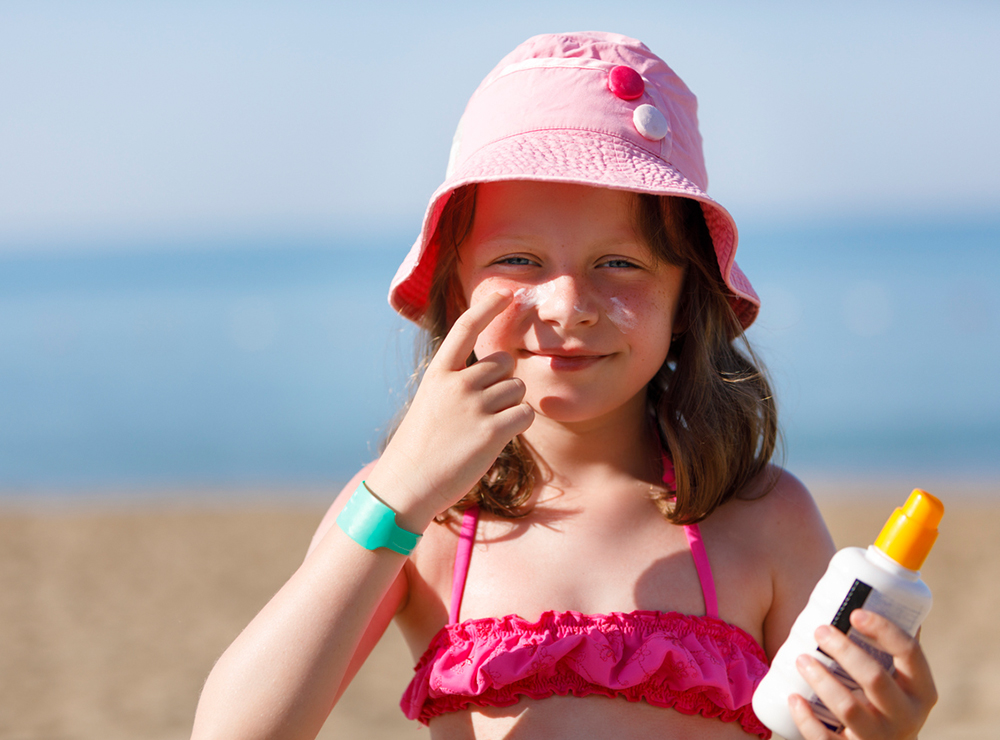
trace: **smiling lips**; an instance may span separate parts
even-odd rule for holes
[[[549,367],[554,370],[581,370],[587,368],[608,357],[609,355],[561,350],[551,351],[528,352],[530,355],[549,360]]]

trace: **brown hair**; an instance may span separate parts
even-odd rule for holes
[[[749,483],[764,470],[775,449],[778,434],[775,403],[765,374],[750,348],[731,303],[732,297],[722,279],[714,249],[699,203],[688,198],[636,194],[633,215],[636,228],[657,259],[686,268],[673,342],[665,363],[647,387],[647,397],[661,442],[673,458],[677,494],[662,489],[651,494],[668,520],[680,524],[701,521],[725,501],[746,490]],[[457,274],[458,249],[471,230],[475,211],[476,187],[471,185],[456,190],[443,209],[434,242],[437,258],[411,390],[415,392],[417,383],[464,305]],[[496,515],[513,518],[525,515],[535,479],[536,462],[520,437],[508,444],[488,472],[454,508],[463,509],[475,504]]]

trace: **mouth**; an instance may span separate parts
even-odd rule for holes
[[[581,370],[592,366],[611,356],[584,351],[558,350],[556,351],[548,351],[528,352],[529,356],[537,357],[548,362],[550,368],[554,370]]]

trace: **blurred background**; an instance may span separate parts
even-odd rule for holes
[[[378,441],[405,392],[414,333],[386,305],[387,284],[418,231],[427,199],[443,177],[452,134],[469,94],[499,59],[530,34],[565,30],[611,30],[639,38],[668,61],[698,96],[711,193],[732,211],[742,231],[738,260],[764,301],[751,337],[774,377],[785,436],[784,463],[820,493],[839,544],[875,536],[856,522],[884,520],[885,504],[858,519],[857,500],[888,495],[900,502],[912,486],[934,480],[978,499],[963,537],[987,546],[999,533],[995,494],[1000,473],[1000,189],[1000,5],[986,0],[837,2],[468,2],[7,2],[0,3],[0,582],[1,663],[0,738],[184,737],[201,682],[215,658],[293,568],[333,491],[377,452]],[[958,646],[996,611],[958,606],[933,634],[954,636],[937,648],[955,659],[938,670],[954,700],[939,720],[996,716],[1000,680],[997,646],[964,657]],[[361,698],[351,704],[364,715],[353,734],[371,736],[382,715]],[[949,576],[989,561],[981,550],[951,557]],[[216,509],[181,510],[196,499]]]
[[[385,306],[386,286],[417,231],[427,198],[442,178],[453,129],[470,93],[501,56],[533,32],[606,27],[641,39],[670,62],[698,95],[712,194],[733,212],[742,229],[738,259],[764,300],[752,337],[774,374],[786,436],[785,462],[792,470],[894,472],[899,470],[993,476],[1000,470],[1000,300],[993,289],[1000,278],[1000,83],[1000,9],[994,3],[838,3],[572,3],[438,4],[7,2],[0,15],[0,490],[26,492],[182,487],[317,486],[344,480],[376,453],[380,433],[401,398],[410,364],[412,331]]]

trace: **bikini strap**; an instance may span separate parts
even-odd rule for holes
[[[695,564],[701,587],[706,610],[706,615],[713,618],[718,618],[717,594],[710,565],[699,528],[697,524],[691,524],[684,527],[690,550]],[[668,490],[676,492],[676,477],[673,463],[671,458],[661,443],[661,456],[663,475],[662,480]],[[657,434],[658,443],[660,438]]]
[[[478,506],[473,506],[465,510],[454,564],[452,590],[449,615],[449,624],[457,624],[460,611],[464,590],[478,518],[479,510]]]
[[[697,524],[684,525],[689,546],[696,568],[703,594],[707,617],[718,618],[717,596],[713,576],[701,534],[700,529]]]

